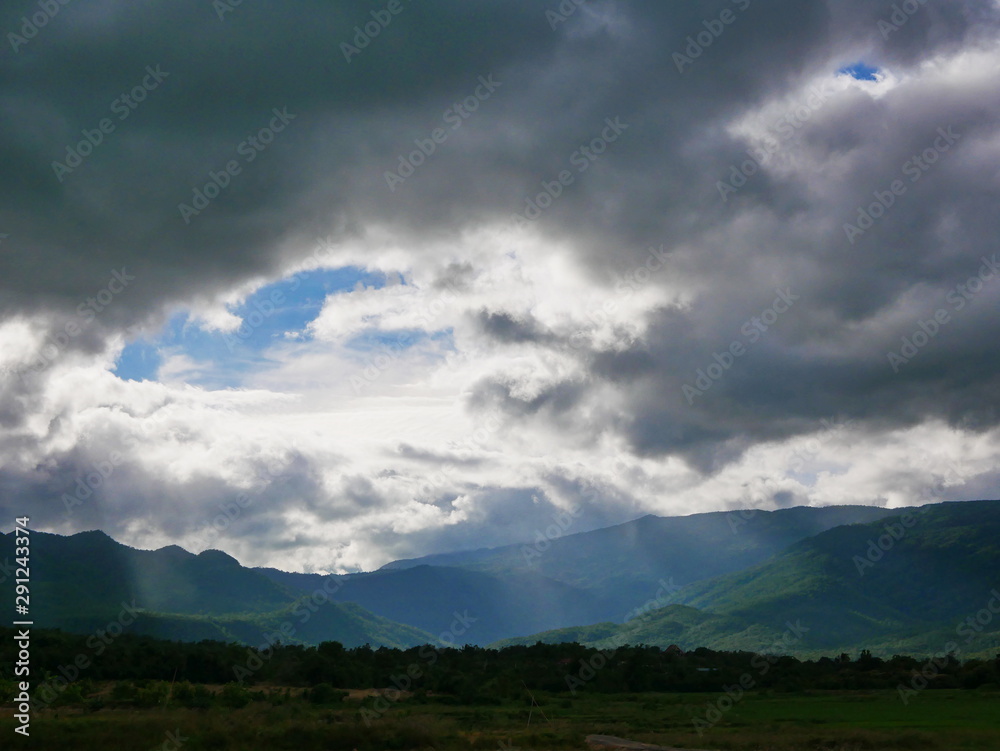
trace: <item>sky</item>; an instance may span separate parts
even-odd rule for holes
[[[840,504],[905,505],[1000,497],[1000,211],[1000,1],[733,0],[665,4],[638,0],[145,1],[93,0],[51,4],[15,0],[0,13],[0,517],[30,515],[33,528],[64,534],[98,528],[130,546],[225,550],[244,563],[300,571],[368,571],[398,558],[536,540],[539,535],[581,532],[643,516]]]

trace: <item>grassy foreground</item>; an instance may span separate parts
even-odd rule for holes
[[[212,704],[205,709],[121,706],[112,702],[52,708],[33,717],[30,740],[15,734],[11,709],[4,709],[0,721],[1,748],[145,751],[149,749],[231,749],[235,751],[345,749],[349,751],[494,749],[498,751],[561,749],[585,749],[584,737],[589,734],[615,735],[661,745],[724,751],[795,751],[1000,750],[1000,695],[990,691],[928,690],[904,704],[896,692],[806,692],[794,694],[749,693],[731,706],[716,694],[629,694],[609,696],[534,694],[540,706],[533,706],[526,695],[524,702],[482,706],[461,706],[449,697],[398,697],[391,701],[353,691],[346,699],[338,695],[325,702],[292,692],[262,690],[241,708]],[[727,709],[699,736],[692,718],[717,717],[709,707]]]

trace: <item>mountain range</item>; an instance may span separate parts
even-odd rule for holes
[[[351,647],[367,643],[406,647],[429,643],[433,637],[413,627],[399,624],[349,603],[332,603],[314,593],[303,593],[282,585],[220,551],[211,549],[196,555],[174,545],[153,551],[139,550],[118,543],[103,532],[93,531],[64,536],[35,531],[30,532],[30,616],[36,627],[59,628],[79,634],[106,628],[116,620],[135,632],[184,641],[210,639],[260,644],[277,633],[283,642],[311,644],[333,639]],[[0,588],[9,602],[14,603],[13,533],[6,535],[10,555],[4,562],[5,578]]]
[[[84,633],[102,627],[128,604],[138,613],[132,630],[180,640],[220,639],[254,644],[279,635],[285,643],[315,644],[321,641],[406,647],[425,643],[494,645],[570,641],[603,647],[640,643],[819,655],[870,649],[874,654],[956,652],[993,655],[1000,643],[1000,501],[969,501],[900,509],[856,506],[708,513],[679,517],[646,516],[621,525],[570,535],[555,527],[520,545],[443,554],[393,562],[374,572],[330,576],[246,568],[220,550],[193,554],[173,545],[151,552],[129,548],[96,531],[67,536],[32,532],[32,614],[35,624]],[[10,575],[0,589],[12,588]]]

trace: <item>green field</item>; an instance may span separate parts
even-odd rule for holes
[[[704,718],[710,706],[719,707],[722,694],[623,694],[607,696],[535,693],[536,707],[526,694],[523,702],[473,706],[458,705],[451,697],[403,697],[389,703],[377,696],[330,699],[319,703],[296,691],[257,689],[242,699],[253,700],[241,707],[213,705],[203,710],[112,701],[107,687],[94,686],[100,697],[43,711],[32,719],[30,741],[15,735],[9,708],[0,720],[2,748],[71,749],[75,751],[173,749],[178,731],[185,751],[204,749],[260,750],[271,749],[423,750],[494,749],[500,751],[586,748],[585,737],[590,734],[612,735],[667,746],[725,751],[888,751],[922,749],[996,751],[1000,748],[1000,694],[994,691],[927,690],[904,705],[895,691],[859,692],[748,693],[729,709],[700,737],[691,718]],[[370,719],[378,700],[385,711]]]

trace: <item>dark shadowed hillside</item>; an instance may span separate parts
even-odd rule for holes
[[[993,653],[1000,643],[1000,500],[930,505],[868,524],[837,527],[796,543],[777,557],[747,569],[689,585],[675,595],[678,604],[654,610],[623,625],[606,624],[546,633],[504,643],[575,640],[602,647],[634,643],[725,649],[766,649],[788,629],[788,623],[802,625],[803,631],[784,651],[799,653],[830,652],[868,648],[878,653],[940,652],[951,642],[961,653]]]
[[[125,613],[123,620],[130,630],[173,639],[198,640],[207,638],[263,643],[268,634],[279,634],[284,642],[313,643],[334,639],[348,645],[375,644],[410,646],[431,641],[429,634],[370,613],[358,606],[329,602],[277,583],[257,571],[244,567],[224,552],[211,550],[195,555],[174,545],[153,551],[139,550],[120,544],[102,532],[92,531],[67,537],[39,532],[31,533],[31,614],[36,626],[86,633],[104,627]],[[8,577],[0,586],[3,596],[13,602],[13,577]],[[12,550],[12,535],[5,535],[5,544]]]
[[[648,516],[612,527],[557,538],[545,546],[531,542],[521,545],[432,556],[390,563],[382,570],[397,570],[422,565],[459,567],[500,576],[533,573],[589,592],[604,607],[602,619],[621,621],[630,612],[655,597],[665,582],[681,586],[758,564],[800,540],[841,525],[875,521],[894,512],[877,507],[841,506],[822,508],[802,507],[775,511],[717,512],[678,517]]]

